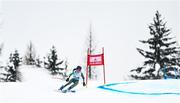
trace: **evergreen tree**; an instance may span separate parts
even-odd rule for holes
[[[18,50],[15,50],[14,54],[10,54],[10,62],[13,62],[14,67],[16,70],[19,66],[22,58],[19,57],[19,55]]]
[[[0,56],[2,54],[2,50],[4,46],[3,42],[1,45],[0,43]]]
[[[25,64],[28,65],[35,65],[35,62],[36,54],[34,45],[33,45],[31,41],[27,47],[27,50],[25,55],[25,59],[23,60],[25,60]]]
[[[132,73],[134,71],[138,74],[132,74],[131,77],[138,79],[158,79],[162,78],[165,74],[165,73],[169,75],[173,76],[172,73],[170,75],[169,73],[173,71],[174,73],[174,67],[177,71],[180,65],[178,61],[179,59],[177,56],[179,49],[175,44],[176,44],[176,42],[173,37],[170,37],[171,31],[166,26],[166,22],[163,22],[163,19],[161,18],[161,14],[157,11],[153,20],[153,23],[150,24],[149,27],[151,37],[147,40],[140,40],[141,43],[146,44],[149,46],[149,50],[146,50],[148,51],[138,48],[137,49],[137,50],[140,54],[146,58],[146,61],[144,61],[144,65],[141,67],[139,67],[136,69],[131,70]],[[167,69],[164,69],[165,68]],[[167,71],[164,71],[165,70]],[[138,75],[139,74],[141,75]]]
[[[17,74],[17,68],[16,70],[12,62],[10,62],[6,68],[7,72],[8,72],[7,75],[6,81],[9,82],[16,82],[17,78],[16,80]]]
[[[20,59],[19,54],[17,50],[14,50],[16,51],[12,54],[11,52],[9,59],[9,63],[7,67],[6,67],[8,72],[7,79],[6,81],[15,82],[17,81],[15,80],[19,80],[20,82],[20,72],[18,70],[19,64],[20,66],[21,58]]]
[[[35,65],[38,67],[42,67],[42,61],[41,61],[39,56],[38,56],[35,61]]]
[[[2,64],[4,62],[0,60],[0,82],[6,81],[5,80],[6,76],[6,72],[5,69]],[[0,47],[0,55],[1,57],[3,46],[3,44],[1,44]]]
[[[50,54],[48,56],[48,61],[44,63],[46,64],[44,65],[48,65],[46,66],[47,68],[48,69],[52,72],[50,73],[54,75],[57,74],[62,74],[62,70],[64,70],[64,68],[60,68],[59,66],[63,63],[63,61],[59,61],[58,58],[57,52],[55,47],[53,46],[51,50],[50,49]]]
[[[66,58],[64,65],[66,66],[64,68],[63,79],[65,79],[69,76],[67,74],[68,66],[68,60]]]

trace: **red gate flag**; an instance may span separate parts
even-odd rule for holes
[[[105,71],[104,58],[104,48],[102,48],[102,54],[98,54],[94,55],[89,54],[90,50],[91,49],[88,49],[87,56],[87,61],[86,74],[86,86],[87,88],[88,80],[88,74],[89,70],[88,67],[91,66],[96,66],[103,65],[103,69],[104,79],[104,85],[106,82],[105,75]]]
[[[104,65],[104,54],[99,54],[97,55],[88,55],[88,57],[87,61],[88,59],[87,64],[90,66],[95,66],[100,65]]]

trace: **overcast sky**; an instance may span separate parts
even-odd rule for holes
[[[143,0],[145,1],[139,0],[121,0],[118,2],[115,0],[113,0],[117,2],[111,2],[107,0],[109,2],[102,2],[102,0],[97,0],[100,2],[86,2],[76,1],[67,0],[70,2],[65,2],[62,0],[59,2],[56,0],[43,2],[42,0],[35,1],[23,0],[5,0],[1,2],[0,17],[0,28],[0,43],[4,42],[4,47],[2,57],[8,59],[9,53],[17,49],[23,55],[26,50],[27,43],[28,44],[30,40],[35,46],[37,53],[41,57],[45,56],[53,44],[56,47],[58,52],[62,58],[67,58],[72,68],[77,65],[84,65],[83,56],[86,55],[85,50],[85,43],[87,36],[89,32],[89,26],[91,21],[92,27],[92,31],[96,41],[99,51],[103,46],[105,49],[105,60],[107,72],[107,80],[121,80],[125,77],[127,72],[132,69],[138,66],[142,66],[142,61],[144,58],[136,51],[136,47],[145,47],[138,42],[138,40],[145,40],[149,36],[148,23],[149,25],[152,21],[157,9],[161,13],[165,21],[167,21],[167,27],[171,28],[172,32],[172,36],[177,36],[177,41],[180,33],[179,25],[180,21],[179,4],[178,0]]]

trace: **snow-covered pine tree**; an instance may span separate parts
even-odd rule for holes
[[[4,63],[4,61],[0,59],[0,82],[5,82],[7,77],[7,73]],[[3,47],[1,43],[0,48],[0,55],[1,57]]]
[[[65,80],[68,76],[67,74],[68,66],[69,64],[67,59],[66,58],[64,65],[65,65],[64,70],[63,77]]]
[[[39,56],[38,56],[35,61],[35,65],[38,67],[42,67],[42,63],[43,63],[40,58]]]
[[[3,42],[1,45],[0,43],[0,56],[2,54],[2,50],[4,46]]]
[[[16,70],[19,66],[22,58],[19,57],[19,55],[18,50],[15,50],[14,54],[10,54],[10,62],[13,62],[14,67]]]
[[[139,67],[136,69],[131,70],[131,72],[135,72],[135,74],[133,74],[130,76],[136,79],[158,79],[163,78],[165,73],[170,76],[174,76],[172,72],[175,72],[174,69],[178,70],[180,65],[178,61],[179,58],[177,56],[178,50],[179,52],[179,47],[176,46],[176,42],[173,37],[170,37],[171,31],[171,30],[166,27],[166,22],[164,22],[162,18],[160,13],[157,11],[153,20],[153,23],[150,24],[149,27],[151,37],[149,39],[145,40],[140,40],[141,43],[146,44],[149,46],[149,50],[146,50],[148,51],[138,48],[137,49],[137,50],[141,55],[145,57],[144,65],[141,67]],[[166,68],[166,71],[164,71],[164,68]]]
[[[35,48],[32,42],[30,40],[30,43],[28,44],[26,53],[24,59],[25,64],[28,65],[35,65],[35,61],[36,55]]]
[[[16,82],[16,80],[20,80],[19,81],[21,80],[21,76],[19,71],[18,70],[19,65],[20,67],[20,63],[22,58],[19,57],[19,55],[18,50],[14,50],[16,51],[12,54],[11,52],[9,59],[9,63],[7,67],[6,68],[7,72],[8,72],[7,76],[7,80],[5,81]]]
[[[46,63],[45,61],[45,64],[48,70],[50,70],[52,75],[61,74],[63,74],[62,71],[63,70],[65,69],[63,68],[58,67],[63,63],[63,61],[59,61],[56,49],[53,45],[52,48],[51,47],[50,52],[47,58],[48,59]]]

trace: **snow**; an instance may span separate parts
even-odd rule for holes
[[[8,82],[0,83],[0,103],[61,103],[59,102],[71,103],[75,102],[82,103],[97,102],[95,103],[101,102],[101,103],[105,102],[105,103],[109,102],[120,103],[120,102],[125,103],[154,103],[158,102],[167,103],[179,103],[180,97],[180,95],[145,95],[131,94],[112,91],[101,89],[97,87],[100,86],[102,82],[96,81],[90,81],[87,88],[82,86],[82,82],[79,83],[78,87],[75,88],[76,92],[77,93],[66,93],[66,94],[58,92],[57,90],[61,85],[65,83],[64,81],[57,79],[52,78],[49,74],[47,70],[43,68],[38,68],[30,66],[22,66],[20,67],[20,71],[22,74],[22,82]],[[117,85],[112,86],[111,88],[119,90],[129,91],[134,92],[161,92],[159,93],[168,92],[179,92],[180,94],[180,80],[150,80],[146,81],[122,81]],[[129,84],[125,84],[128,82],[133,82]]]

